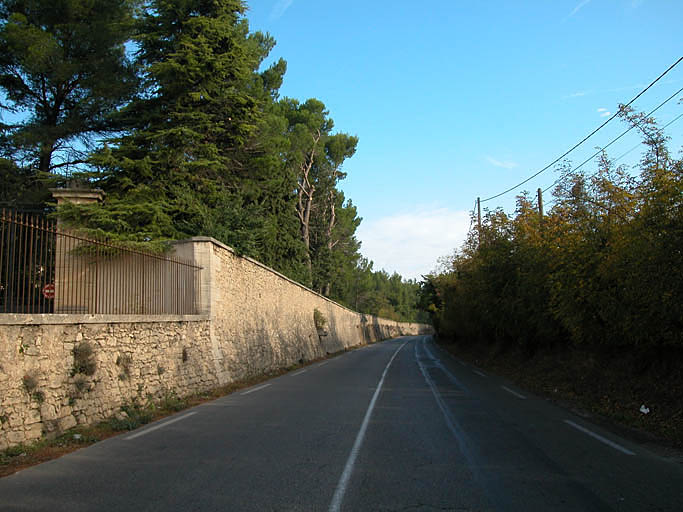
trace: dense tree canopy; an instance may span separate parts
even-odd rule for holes
[[[480,232],[472,231],[466,244],[452,259],[450,270],[430,277],[422,286],[422,305],[429,309],[442,336],[471,344],[496,344],[506,347],[515,346],[529,352],[558,345],[602,350],[617,349],[683,349],[683,160],[673,158],[667,148],[667,141],[653,119],[622,108],[622,118],[641,132],[646,149],[638,170],[618,167],[604,154],[598,159],[596,172],[589,174],[574,172],[567,165],[554,192],[555,204],[543,218],[527,195],[519,196],[514,217],[500,210],[486,211]]]
[[[4,205],[32,202],[47,204],[46,182],[63,181],[66,173],[107,192],[103,204],[61,207],[60,218],[100,236],[126,242],[159,245],[161,241],[200,235],[213,237],[332,298],[361,311],[406,320],[417,320],[417,283],[372,270],[372,263],[361,258],[355,232],[361,220],[355,207],[338,186],[346,176],[345,164],[356,152],[358,137],[334,131],[334,123],[323,101],[312,98],[302,102],[278,95],[287,68],[284,59],[263,66],[276,42],[270,35],[249,30],[246,4],[240,0],[13,0],[2,3],[0,33],[0,77],[2,120],[0,142]]]
[[[0,5],[0,84],[5,96],[3,111],[19,116],[2,124],[4,156],[14,160],[23,167],[29,167],[45,173],[61,168],[69,168],[85,160],[93,136],[115,130],[112,113],[130,98],[136,86],[135,68],[127,57],[124,46],[133,34],[133,6],[130,0],[56,0],[49,2],[30,0],[7,0]]]

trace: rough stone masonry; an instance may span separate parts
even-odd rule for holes
[[[213,239],[202,237],[175,243],[175,255],[201,265],[200,314],[192,316],[147,315],[48,315],[0,314],[0,449],[57,434],[77,425],[86,425],[101,421],[119,413],[121,406],[136,400],[159,399],[169,395],[185,396],[360,345],[392,337],[430,332],[431,326],[396,322],[354,312],[306,288],[252,259],[239,256],[230,248]]]

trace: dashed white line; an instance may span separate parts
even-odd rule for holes
[[[371,400],[360,428],[355,440],[334,494],[329,509],[330,512],[336,512],[340,510],[342,501],[345,493],[361,446],[374,408],[376,403],[384,381],[390,366],[397,355],[407,342],[406,341],[395,351],[385,368]]]
[[[292,376],[296,376],[306,372],[307,370],[308,369],[304,369],[300,370],[290,375]]]
[[[523,395],[505,386],[501,386],[502,389],[515,396],[520,399],[526,399],[526,396]]]
[[[625,454],[630,455],[635,455],[635,453],[612,441],[577,424],[570,420],[564,420],[564,422],[568,424],[574,428],[600,441]]]
[[[123,439],[127,440],[131,440],[147,434],[154,431],[172,424],[185,419],[197,413],[195,412],[191,412],[184,415],[170,420],[163,423],[152,426],[141,431],[135,434],[128,436]]]
[[[241,393],[241,395],[245,395],[258,391],[267,387],[271,386],[271,384],[265,384],[251,389],[247,391]]]
[[[487,378],[487,375],[475,369],[471,370],[476,374],[482,377]]]
[[[318,367],[326,365],[326,364],[330,363],[330,360],[325,360],[327,361],[324,361],[316,365],[316,367]]]

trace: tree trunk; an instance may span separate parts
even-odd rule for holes
[[[301,234],[306,250],[306,263],[308,271],[308,275],[309,285],[312,281],[312,260],[310,252],[310,219],[315,189],[315,185],[310,182],[310,174],[315,158],[315,153],[317,145],[321,137],[319,130],[313,137],[313,145],[304,162],[300,164],[299,187],[298,192],[297,213],[301,226]]]

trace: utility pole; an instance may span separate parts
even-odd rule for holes
[[[543,203],[542,192],[541,188],[538,188],[537,192],[538,196],[538,203],[539,215],[542,220],[544,215],[543,208]]]

